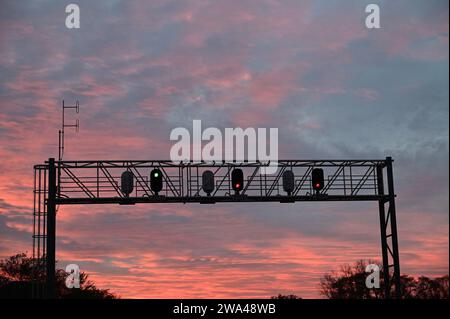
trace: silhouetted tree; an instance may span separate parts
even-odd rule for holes
[[[414,296],[415,298],[426,299],[440,299],[444,298],[449,299],[449,277],[447,274],[446,276],[440,277],[433,279],[423,276],[419,277],[416,281]]]
[[[330,299],[381,299],[385,297],[383,274],[382,266],[378,264],[380,271],[380,289],[366,287],[366,279],[368,274],[365,270],[368,264],[377,264],[376,262],[359,260],[354,265],[345,265],[341,266],[339,271],[334,273],[325,274],[320,283],[320,293],[324,296]],[[401,275],[401,297],[407,299],[417,298],[418,299],[432,299],[449,298],[449,275],[433,279],[423,276],[416,279],[407,275]]]
[[[276,296],[272,296],[271,299],[291,299],[289,300],[294,299],[302,299],[302,298],[294,294],[285,295],[279,294]]]
[[[29,296],[28,292],[31,287],[32,280],[39,282],[44,282],[45,276],[45,269],[43,261],[38,262],[29,257],[24,253],[20,253],[0,261],[0,296],[7,297],[8,291],[11,291],[11,287],[19,283],[24,295],[19,297],[25,298]],[[98,289],[95,285],[89,278],[88,274],[84,272],[80,272],[80,288],[74,288],[70,289],[66,287],[65,281],[68,275],[63,269],[56,269],[57,298],[64,298],[89,299],[115,299],[117,297],[107,289]]]

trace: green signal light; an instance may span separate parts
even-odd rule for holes
[[[155,172],[154,175],[154,177],[158,177],[159,175],[159,173]]]

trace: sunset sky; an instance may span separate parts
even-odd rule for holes
[[[0,0],[0,259],[24,251],[32,252],[33,166],[57,155],[61,101],[81,101],[80,132],[67,131],[65,159],[169,159],[171,130],[179,126],[190,128],[194,119],[200,119],[206,127],[279,127],[279,158],[394,158],[400,257],[402,274],[440,276],[449,273],[449,2],[444,0],[350,1],[332,0],[266,0],[100,1]],[[168,298],[233,298],[248,297],[265,298],[280,293],[319,298],[319,279],[327,272],[360,259],[381,260],[378,209],[376,203],[334,203],[260,204],[94,206],[65,206],[57,214],[57,259],[61,268],[76,262],[102,288],[109,288],[123,297]],[[65,28],[65,6],[73,1],[81,8],[81,29]],[[380,4],[381,29],[366,29],[365,6],[370,3]],[[68,121],[78,118],[68,113]]]

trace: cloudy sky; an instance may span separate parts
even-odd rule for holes
[[[171,129],[179,126],[190,127],[193,119],[201,119],[207,127],[279,127],[281,158],[394,158],[396,183],[401,265],[403,274],[437,276],[449,273],[449,107],[449,28],[448,1],[272,0],[96,1],[74,0],[81,8],[81,29],[65,28],[65,2],[45,0],[25,1],[0,1],[0,259],[22,251],[31,252],[33,165],[57,155],[61,100],[81,102],[80,133],[67,133],[65,159],[169,159]],[[60,267],[77,262],[101,287],[110,288],[123,297],[268,297],[280,293],[294,293],[303,297],[319,297],[318,286],[322,274],[362,258],[380,260],[380,239],[376,204],[300,204],[293,205],[261,204],[201,206],[197,205],[77,206],[65,207],[58,212],[57,257]],[[381,30],[365,28],[365,5],[375,2],[381,8]]]

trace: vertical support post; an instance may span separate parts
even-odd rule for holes
[[[389,211],[391,230],[392,250],[392,254],[394,270],[393,281],[395,285],[395,289],[396,297],[400,299],[401,297],[401,286],[399,253],[398,244],[397,226],[396,217],[396,212],[395,197],[393,175],[393,161],[391,157],[386,157],[387,179],[388,185],[389,207]]]
[[[55,251],[56,241],[56,206],[55,202],[56,198],[56,175],[55,158],[49,158],[48,165],[48,188],[47,211],[47,243],[46,247],[47,252],[46,257],[46,286],[47,298],[56,298],[56,273],[55,269],[56,263]]]
[[[390,298],[390,289],[391,285],[390,280],[389,266],[388,251],[388,247],[386,229],[387,227],[385,209],[385,202],[384,198],[380,198],[378,203],[379,205],[379,213],[381,236],[382,257],[383,267],[383,274],[384,282],[385,298],[388,299]],[[377,182],[378,194],[380,197],[384,197],[384,188],[383,167],[378,165],[376,170],[377,172]]]

